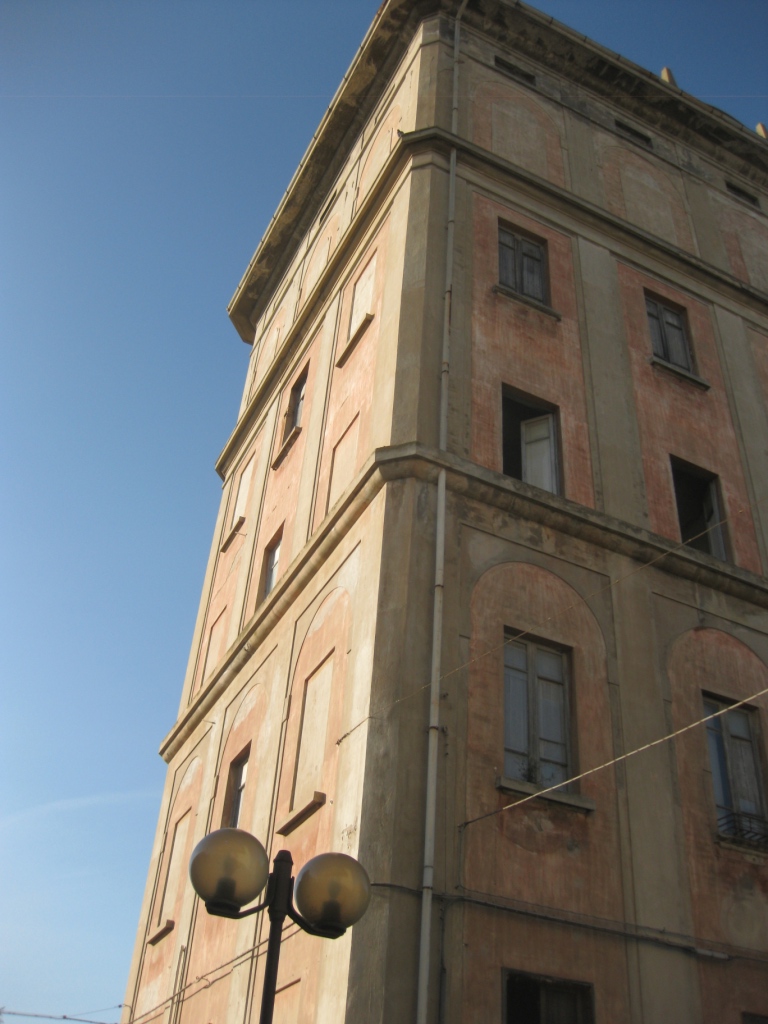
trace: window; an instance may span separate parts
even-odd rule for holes
[[[565,653],[536,642],[507,639],[504,650],[504,778],[533,783],[543,788],[554,786],[568,778],[570,766],[569,747],[569,716],[567,684],[568,665]]]
[[[638,144],[648,148],[654,148],[651,137],[628,124],[617,119],[613,122],[618,132],[627,139]]]
[[[300,429],[308,375],[308,367],[306,367],[291,389],[288,407],[285,416],[285,424],[283,438],[283,444],[291,436],[294,431]]]
[[[681,538],[684,544],[723,560],[727,560],[726,536],[719,498],[717,477],[712,474],[672,457],[671,464],[674,488]]]
[[[224,809],[222,827],[238,828],[240,820],[242,807],[242,799],[246,781],[249,756],[249,748],[230,765]]]
[[[545,304],[548,302],[546,275],[546,250],[544,244],[514,233],[510,228],[499,225],[499,282],[501,286]]]
[[[495,60],[495,67],[499,70],[517,80],[534,87],[536,83],[535,75],[496,55]]]
[[[668,307],[646,295],[646,308],[654,356],[689,372],[693,370],[683,313]]]
[[[318,218],[318,227],[322,225],[327,218],[331,210],[337,194],[336,190],[334,190],[326,202]]]
[[[592,985],[510,972],[506,980],[506,1003],[505,1024],[594,1024]]]
[[[560,493],[556,412],[531,403],[503,391],[502,398],[502,466],[504,474],[541,488],[552,493]]]
[[[759,209],[760,205],[757,197],[731,182],[725,181],[726,188],[729,193],[742,201],[747,203]]]
[[[707,724],[707,739],[717,815],[718,832],[722,835],[768,847],[768,824],[766,820],[759,765],[757,723],[757,715],[754,709],[741,706],[709,720]],[[704,697],[704,715],[711,715],[728,707],[727,703],[715,698]]]
[[[264,558],[264,580],[263,595],[265,599],[274,588],[277,580],[279,565],[280,553],[282,538],[282,528],[275,540],[266,548]]]

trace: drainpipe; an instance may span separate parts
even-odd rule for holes
[[[425,829],[417,1005],[417,1024],[427,1024],[435,844],[441,659],[443,620],[446,499],[446,471],[441,469],[438,476],[437,493],[435,568],[429,727],[425,817]],[[447,451],[448,437],[448,392],[450,360],[451,301],[452,297],[456,190],[456,148],[452,147],[450,157],[442,350],[439,429],[439,451]],[[455,136],[458,130],[460,27],[468,0],[462,0],[454,22],[453,77],[451,132]]]

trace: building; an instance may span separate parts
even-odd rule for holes
[[[501,0],[385,0],[231,302],[230,319],[253,352],[237,424],[218,461],[223,493],[178,718],[160,749],[169,769],[126,1000],[126,1023],[233,1024],[257,1019],[266,926],[259,915],[237,923],[206,916],[185,878],[189,853],[207,831],[236,822],[301,863],[331,848],[358,856],[375,885],[367,916],[336,943],[285,930],[275,1017],[283,1024],[502,1022],[506,1024],[751,1024],[768,1021],[768,580],[768,141],[734,120],[523,4]],[[626,755],[720,710],[720,716],[624,760]]]

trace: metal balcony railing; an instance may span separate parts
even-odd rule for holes
[[[768,848],[768,821],[763,817],[741,812],[729,811],[725,812],[721,811],[718,816],[718,830],[721,836],[764,848]]]

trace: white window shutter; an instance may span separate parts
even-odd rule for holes
[[[553,413],[522,421],[521,428],[522,456],[522,476],[524,481],[553,493],[557,493],[557,471],[555,449],[555,426]]]

